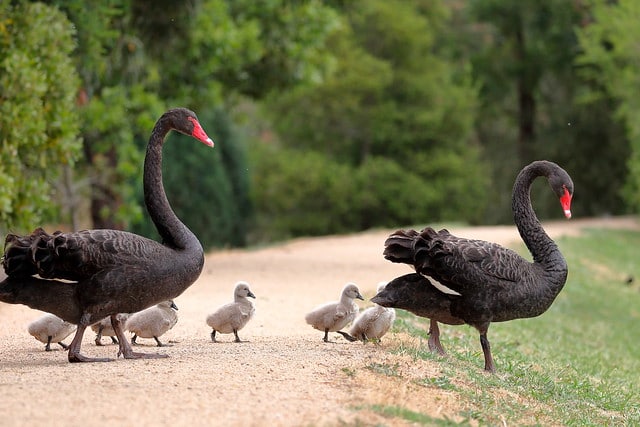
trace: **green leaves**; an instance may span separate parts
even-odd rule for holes
[[[594,22],[579,31],[580,43],[584,51],[578,60],[583,69],[584,75],[596,81],[605,91],[595,93],[601,96],[610,95],[619,102],[616,110],[617,118],[624,124],[631,147],[631,151],[627,161],[627,165],[629,172],[624,192],[627,202],[636,210],[640,209],[640,124],[637,119],[640,109],[640,102],[636,95],[640,89],[640,78],[637,71],[640,66],[640,55],[638,51],[638,41],[640,37],[640,29],[637,24],[640,17],[640,4],[632,0],[622,0],[615,3],[600,1],[594,1],[593,14]],[[590,98],[594,99],[594,93],[590,92]]]
[[[2,99],[0,103],[0,142],[2,146],[0,157],[0,222],[2,229],[25,230],[41,219],[51,205],[52,183],[58,175],[61,165],[72,164],[79,154],[78,121],[74,106],[75,94],[79,86],[79,80],[69,54],[75,48],[73,27],[63,14],[55,8],[39,3],[23,3],[15,6],[6,5],[0,13],[0,92]]]

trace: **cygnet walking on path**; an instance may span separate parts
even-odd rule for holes
[[[216,333],[226,334],[233,333],[235,336],[235,342],[242,342],[238,335],[238,331],[242,329],[249,321],[253,317],[255,310],[253,303],[246,298],[256,298],[252,292],[247,282],[241,281],[236,284],[234,291],[234,302],[225,304],[209,315],[206,319],[206,324],[212,328],[211,337],[212,342],[216,342]]]
[[[61,342],[76,330],[76,325],[69,323],[54,315],[49,313],[48,313],[35,320],[28,325],[28,333],[41,342],[46,344],[45,351],[51,351],[50,344],[53,343],[57,343],[65,350],[69,347]]]
[[[319,306],[305,316],[305,321],[314,328],[324,332],[324,341],[329,343],[328,333],[339,331],[353,321],[359,311],[359,307],[355,304],[354,299],[364,300],[358,288],[354,283],[347,283],[341,293],[341,297],[339,301],[327,303]]]

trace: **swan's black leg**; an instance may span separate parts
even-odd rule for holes
[[[45,346],[45,351],[51,351],[50,344],[51,344],[52,336],[48,336],[47,338],[47,342]]]
[[[238,343],[242,342],[238,335],[238,333],[236,329],[234,329],[233,332],[235,336],[235,342]]]
[[[71,343],[68,348],[68,358],[69,362],[73,363],[82,362],[106,362],[111,361],[114,359],[104,358],[91,358],[84,356],[80,353],[80,349],[83,336],[85,330],[91,324],[85,318],[89,316],[84,315],[77,327],[76,333]]]
[[[490,373],[495,373],[495,368],[492,357],[489,341],[487,337],[488,325],[480,329],[480,341],[482,349],[484,354],[485,360],[485,371],[492,372]]]
[[[323,340],[325,342],[329,342],[328,333],[329,331],[327,327],[325,330],[325,332]]]
[[[154,336],[153,338],[154,338],[156,342],[158,347],[163,347],[163,345],[158,338],[159,337]]]
[[[137,345],[136,338],[137,340],[137,336],[135,333],[131,339],[131,344],[133,345]]]
[[[428,346],[431,352],[436,352],[441,355],[445,355],[446,353],[443,348],[440,342],[439,337],[440,333],[439,329],[438,322],[432,319],[431,318],[430,322]]]
[[[215,337],[216,335],[216,330],[214,330],[216,329],[212,330],[211,334],[211,338],[212,342],[217,342]]]
[[[113,336],[109,337],[111,338],[113,344],[118,344],[118,340]]]
[[[69,349],[68,348],[68,346],[62,342],[58,342],[59,345],[65,350]]]

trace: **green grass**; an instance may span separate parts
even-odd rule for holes
[[[443,369],[437,377],[420,379],[420,385],[446,390],[457,394],[465,409],[456,415],[482,425],[546,425],[550,423],[569,426],[640,425],[640,392],[638,388],[640,377],[640,233],[631,231],[589,230],[581,237],[561,239],[557,241],[569,265],[569,277],[565,287],[549,310],[540,317],[492,324],[489,336],[498,373],[490,376],[483,372],[484,361],[476,330],[466,326],[441,326],[441,339],[449,357],[434,356],[426,348],[428,321],[399,310],[395,329],[423,338],[423,346],[400,345],[392,351],[408,354],[417,359],[433,360]],[[432,425],[435,421],[402,408],[383,407],[373,409],[384,415],[396,417],[419,424]],[[635,282],[630,285],[625,282],[628,277],[635,277]],[[450,420],[440,420],[437,424],[452,425]],[[380,375],[390,375],[384,369],[378,369]],[[515,248],[525,254],[526,248]]]

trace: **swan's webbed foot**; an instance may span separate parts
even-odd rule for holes
[[[72,353],[71,351],[69,352],[68,361],[71,363],[94,362],[110,362],[114,361],[114,359],[106,358],[92,358],[81,355],[83,354],[77,353]]]
[[[124,359],[151,359],[168,358],[169,356],[165,354],[153,353],[146,353],[134,352],[129,346],[128,349],[120,349],[117,356],[119,357],[122,355]]]

